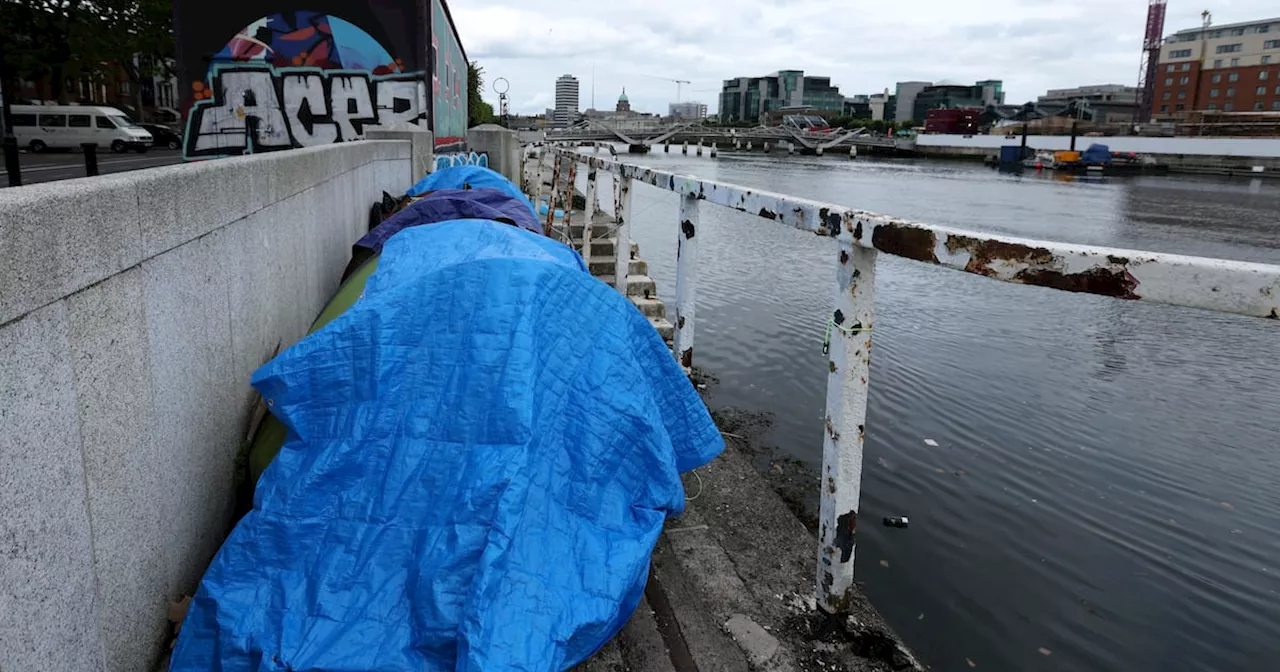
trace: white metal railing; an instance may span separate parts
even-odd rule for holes
[[[836,614],[850,607],[853,588],[854,555],[863,455],[877,257],[883,253],[1014,283],[1269,318],[1280,336],[1280,266],[997,236],[905,220],[825,203],[583,155],[571,147],[534,147],[538,167],[549,152],[556,162],[552,190],[559,184],[563,164],[588,166],[588,209],[594,214],[597,173],[604,171],[612,174],[617,225],[615,285],[625,295],[629,263],[632,185],[637,181],[680,194],[674,352],[684,368],[691,367],[694,336],[699,201],[726,207],[834,239],[836,278],[824,349],[829,358],[821,482],[817,584],[818,604]],[[571,179],[563,183],[562,202],[571,206],[574,185]],[[582,250],[589,259],[590,235],[586,234]],[[541,192],[541,175],[537,172],[538,196]]]

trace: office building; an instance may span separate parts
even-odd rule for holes
[[[688,102],[673,103],[669,104],[669,111],[668,116],[679,119],[702,119],[707,116],[708,108],[706,104],[694,101],[686,101]]]
[[[800,70],[783,70],[761,77],[741,77],[724,81],[719,102],[719,117],[722,122],[757,121],[769,113],[790,108],[832,113],[838,115],[843,113],[845,101],[838,88],[832,85],[829,77],[806,76]]]
[[[916,96],[927,87],[932,86],[932,82],[917,81],[897,82],[895,93],[896,104],[895,115],[892,120],[899,123],[913,120],[914,105]]]
[[[1154,119],[1176,119],[1196,110],[1230,112],[1280,111],[1280,18],[1183,30],[1166,39],[1161,49],[1154,85],[1152,109]]]
[[[566,74],[557,79],[555,85],[555,98],[554,121],[557,126],[567,126],[577,121],[579,110],[579,83],[576,77]]]
[[[924,87],[914,97],[910,119],[918,123],[925,123],[928,110],[943,108],[983,108],[1004,103],[1004,94],[1002,90],[1002,82],[998,80],[985,80],[969,86],[963,85],[940,84]],[[904,111],[899,98],[898,117],[902,117]]]
[[[1137,87],[1117,84],[1105,84],[1062,89],[1052,89],[1037,98],[1037,107],[1042,113],[1056,115],[1072,107],[1076,112],[1076,118],[1105,123],[1130,123],[1137,108],[1140,91]]]
[[[870,95],[868,102],[870,110],[870,119],[874,121],[879,121],[883,120],[894,121],[894,110],[891,108],[894,97],[886,88],[883,93],[879,93]]]

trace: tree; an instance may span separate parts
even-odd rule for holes
[[[473,61],[468,63],[468,126],[472,127],[486,123],[493,123],[495,119],[492,105],[484,101],[482,97],[484,78],[483,67]]]
[[[38,81],[47,78],[51,86],[48,96],[64,103],[68,100],[67,80],[113,81],[122,68],[137,92],[143,78],[167,68],[173,54],[172,9],[169,0],[0,0],[0,46],[6,54],[6,77],[11,81],[19,76]]]
[[[174,52],[172,7],[169,0],[96,0],[94,4],[104,30],[99,31],[94,50],[104,62],[117,64],[123,71],[129,81],[137,113],[141,117],[143,107],[142,82],[156,75],[167,76],[173,74],[171,65]]]

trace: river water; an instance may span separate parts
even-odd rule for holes
[[[887,620],[935,670],[1276,670],[1280,661],[1280,323],[1008,284],[881,255],[856,575]],[[1280,182],[1221,178],[1149,177],[1076,180],[1004,175],[970,164],[726,154],[713,160],[656,153],[638,160],[650,166],[932,222],[1020,236],[1280,264]],[[701,212],[695,363],[721,379],[713,403],[773,413],[772,443],[815,467],[820,459],[826,360],[821,345],[834,277],[832,241],[705,203]],[[676,197],[641,184],[633,200],[633,234],[667,302],[675,289]],[[875,522],[888,515],[910,516],[910,529],[886,529]]]

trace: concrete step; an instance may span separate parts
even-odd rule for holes
[[[664,302],[656,298],[646,298],[642,296],[629,296],[631,302],[647,317],[666,318],[666,311]]]
[[[615,275],[615,260],[611,257],[600,258],[592,256],[588,261],[589,270],[593,276],[599,277],[605,275]],[[630,260],[628,271],[628,276],[639,275],[648,275],[648,269],[647,262],[641,259],[633,259]]]
[[[657,297],[655,280],[646,275],[628,275],[627,295],[631,297]],[[611,274],[596,277],[609,286],[614,286],[614,276]]]
[[[649,317],[648,320],[654,327],[664,341],[671,343],[674,338],[674,325],[664,317]]]
[[[606,239],[597,238],[593,238],[591,248],[591,256],[600,260],[609,259],[613,258],[615,249],[615,239],[611,237]],[[582,239],[579,237],[574,237],[570,244],[573,249],[580,251],[582,246]],[[638,258],[639,254],[638,244],[633,241],[631,244],[631,252],[630,257],[633,259]]]
[[[576,211],[571,214],[571,220],[569,229],[570,235],[575,241],[581,241],[583,235],[584,227],[581,222],[585,215]],[[597,217],[597,221],[592,228],[592,234],[593,240],[613,239],[613,228],[612,224],[601,223]]]

